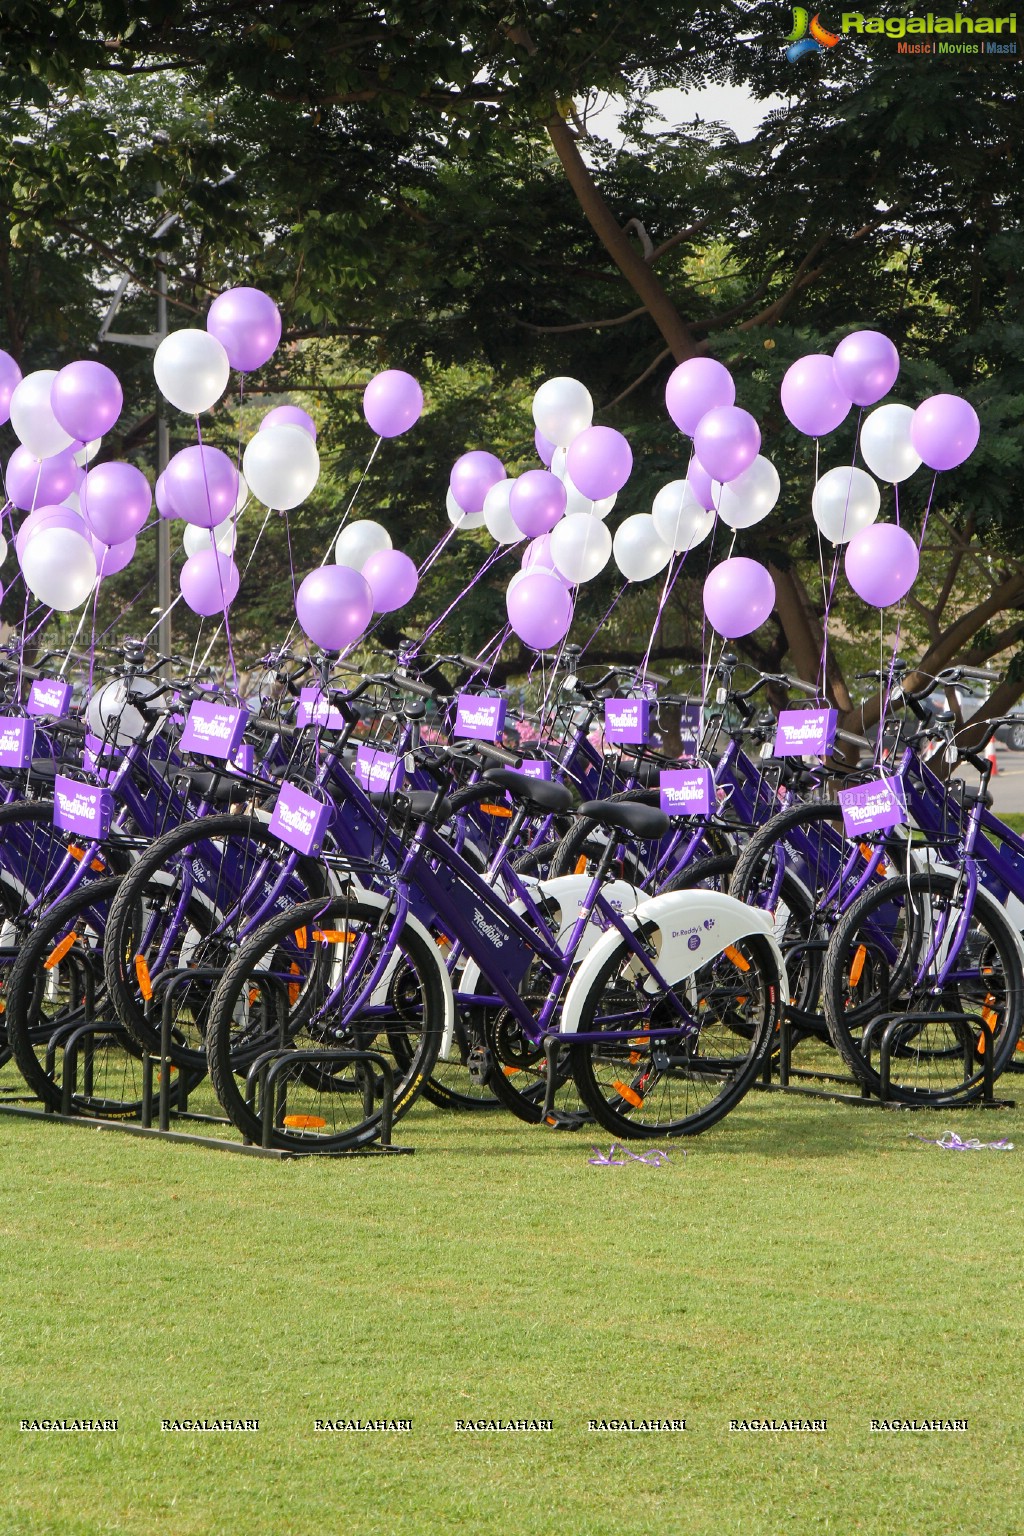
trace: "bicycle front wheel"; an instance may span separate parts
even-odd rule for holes
[[[573,1068],[580,1094],[597,1120],[619,1139],[698,1134],[718,1122],[740,1101],[756,1078],[780,1021],[783,998],[783,979],[774,950],[765,936],[754,934],[734,941],[667,992],[657,987],[646,966],[624,940],[617,945],[595,975],[581,1004],[579,1033],[605,1032],[618,1038],[573,1046]],[[647,923],[644,934],[653,951],[656,947],[657,924]],[[651,1030],[673,1030],[672,1034],[652,1039]]]
[[[272,1147],[325,1152],[345,1150],[373,1140],[380,1134],[384,1081],[391,1071],[395,1120],[413,1105],[434,1065],[443,1033],[444,1001],[441,962],[431,946],[407,924],[395,934],[378,906],[344,895],[332,899],[305,903],[263,925],[240,949],[225,969],[210,1001],[206,1046],[212,1081],[227,1115],[248,1140],[259,1141],[268,1122]]]
[[[963,1103],[983,1093],[986,1050],[992,1049],[992,1073],[997,1076],[1011,1060],[1021,1033],[1024,981],[1017,938],[1005,914],[984,890],[978,890],[968,914],[964,881],[950,872],[920,872],[866,892],[841,919],[830,942],[825,964],[823,988],[828,1027],[835,1046],[859,1081],[873,1093],[883,1092],[880,1054],[884,1041],[888,1056],[888,1097],[909,1104]]]

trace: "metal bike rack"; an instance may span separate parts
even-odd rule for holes
[[[392,1144],[394,1072],[386,1058],[376,1052],[332,1049],[293,1052],[282,1044],[258,1057],[247,1081],[247,1102],[254,1102],[260,1076],[267,1087],[263,1097],[261,1144],[170,1128],[174,1122],[230,1127],[228,1118],[200,1113],[188,1107],[189,1094],[205,1076],[178,1066],[171,1055],[174,1038],[173,993],[188,981],[219,979],[219,969],[198,967],[166,973],[154,982],[154,991],[162,990],[159,1052],[141,1054],[142,1087],[138,1110],[127,1104],[119,1111],[111,1101],[109,1113],[118,1119],[74,1111],[81,1061],[84,1093],[92,1093],[96,1041],[103,1036],[131,1054],[128,1037],[120,1023],[91,1019],[96,1001],[91,981],[87,981],[85,1003],[87,1022],[71,1024],[55,1032],[47,1045],[46,1072],[56,1082],[58,1056],[61,1052],[61,1109],[31,1108],[22,1103],[0,1102],[0,1113],[205,1147],[211,1150],[284,1161],[316,1156],[336,1158],[410,1154],[416,1149]],[[362,1092],[368,1115],[376,1099],[372,1069],[379,1070],[382,1082],[380,1134],[374,1141],[341,1149],[273,1147],[273,1126],[283,1123],[286,1068],[297,1062],[326,1066],[363,1061],[369,1066]],[[153,1124],[154,1076],[156,1080],[157,1125]],[[172,1093],[172,1072],[178,1076]]]

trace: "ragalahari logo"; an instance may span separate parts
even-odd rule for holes
[[[841,41],[841,36],[825,28],[820,21],[820,13],[815,13],[812,18],[804,7],[794,6],[793,11],[793,28],[786,40],[790,45],[787,51],[787,59],[791,62],[796,62],[807,55],[819,53],[825,49],[834,47]]]

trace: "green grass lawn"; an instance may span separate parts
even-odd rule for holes
[[[806,1532],[1013,1536],[1021,1529],[1020,1293],[1024,1111],[915,1115],[754,1093],[718,1128],[690,1144],[672,1144],[667,1167],[589,1165],[593,1135],[533,1130],[505,1116],[452,1117],[419,1107],[397,1128],[413,1158],[275,1163],[0,1116],[3,1165],[0,1378],[4,1536],[43,1532],[282,1536],[447,1532],[589,1536]],[[258,1435],[164,1434],[159,1420],[192,1416],[259,1417]],[[118,1417],[117,1435],[22,1434],[21,1417]],[[411,1435],[313,1434],[319,1417],[412,1417]],[[870,1417],[968,1418],[967,1434],[872,1434]],[[909,1138],[952,1129],[984,1139],[1017,1138],[1016,1152],[949,1153]],[[552,1434],[457,1434],[457,1417],[552,1418]],[[587,1432],[588,1418],[686,1418],[686,1433],[613,1435]],[[826,1434],[731,1433],[729,1418],[828,1418]]]

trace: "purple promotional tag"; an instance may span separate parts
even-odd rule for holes
[[[488,740],[494,742],[498,740],[503,730],[506,711],[506,701],[502,698],[463,693],[458,697],[456,720],[453,734],[457,738],[468,738]]]
[[[281,786],[268,829],[289,846],[304,854],[319,854],[330,821],[332,807],[315,799],[286,780]]]
[[[228,763],[228,768],[249,776],[253,775],[255,770],[255,760],[254,747],[250,744],[243,742],[231,756]]]
[[[0,721],[0,767],[20,769],[26,767],[31,760],[34,736],[34,726],[31,720],[21,716],[1,716]]]
[[[907,822],[907,808],[902,782],[898,779],[880,779],[839,791],[838,798],[842,810],[845,829],[848,836],[855,837],[871,832],[884,831]]]
[[[72,685],[59,680],[39,679],[31,685],[27,707],[28,714],[35,716],[64,717],[68,712],[72,694]]]
[[[105,837],[109,831],[113,807],[112,796],[107,789],[82,783],[58,774],[55,779],[54,825],[65,831],[86,836],[93,840]]]
[[[699,746],[701,734],[700,727],[701,706],[697,704],[688,704],[680,707],[679,732],[683,755],[693,755]]]
[[[552,763],[546,759],[538,759],[536,760],[524,760],[517,771],[531,778],[550,781],[552,777]]]
[[[395,754],[381,751],[365,745],[358,748],[354,768],[356,780],[370,793],[390,793],[400,788],[404,781],[404,768],[401,758]]]
[[[299,727],[316,725],[333,730],[340,730],[344,724],[343,717],[338,709],[330,705],[318,685],[308,685],[300,689],[299,700],[296,712],[296,723]]]
[[[837,729],[838,713],[833,709],[803,709],[780,711],[773,752],[774,757],[792,756],[827,756],[832,750]]]
[[[688,815],[709,815],[711,810],[713,793],[712,773],[707,767],[677,770],[663,770],[660,774],[660,803],[662,811],[671,816]]]
[[[606,741],[613,744],[625,744],[638,745],[648,743],[650,730],[650,699],[606,699],[605,704],[605,719],[604,732]]]
[[[191,706],[180,744],[181,750],[194,752],[223,759],[230,759],[239,747],[248,721],[248,710],[226,705],[196,701]]]
[[[105,783],[110,783],[117,777],[117,764],[101,761],[113,757],[118,749],[112,744],[106,744],[100,739],[86,732],[83,756],[83,766],[85,771],[94,773]]]

